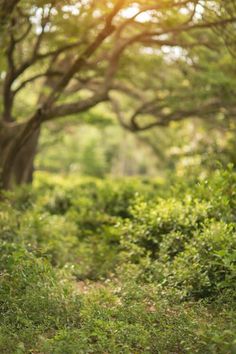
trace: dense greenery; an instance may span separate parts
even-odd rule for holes
[[[1,204],[0,291],[1,326],[0,335],[0,353],[172,353],[236,353],[235,293],[236,275],[236,230],[235,223],[236,201],[236,176],[230,167],[226,170],[215,171],[208,180],[176,178],[174,186],[157,180],[132,178],[111,180],[81,179],[73,177],[67,179],[38,173],[34,188],[22,188],[14,193],[7,192]]]
[[[48,128],[48,124],[55,125],[60,130],[59,117],[68,122],[68,117],[78,124],[90,123],[95,124],[101,119],[98,109],[102,107],[105,112],[103,123],[111,118],[117,121],[127,131],[135,133],[157,127],[167,127],[173,122],[199,118],[206,122],[214,122],[215,126],[227,126],[236,116],[234,99],[236,91],[235,68],[235,33],[236,11],[234,0],[147,0],[31,0],[0,0],[0,30],[1,38],[0,61],[0,186],[5,189],[32,181],[35,158],[42,129]],[[93,155],[96,143],[86,147],[84,157]],[[99,164],[96,171],[102,176],[104,166]],[[69,130],[67,126],[63,131],[63,140]],[[161,151],[165,150],[165,141],[161,146]]]
[[[236,133],[235,97],[236,93],[236,0],[0,0],[0,317],[0,354],[236,354]]]

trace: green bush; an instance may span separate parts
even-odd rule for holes
[[[202,232],[196,231],[190,242],[186,245],[184,250],[177,255],[172,262],[166,262],[163,268],[164,276],[171,287],[180,288],[185,296],[193,296],[198,299],[209,296],[213,296],[227,289],[231,290],[233,295],[236,289],[236,237],[234,225],[228,225],[223,222],[212,221],[203,228]],[[159,266],[157,261],[156,267]]]
[[[232,354],[236,352],[235,290],[236,278],[236,229],[235,225],[236,205],[236,179],[232,169],[211,174],[211,180],[183,180],[174,186],[160,185],[157,181],[130,179],[123,180],[67,179],[49,176],[36,180],[35,188],[23,188],[5,195],[5,200],[0,201],[0,311],[1,315],[0,334],[0,353],[56,353],[60,354],[91,353],[131,353]],[[84,290],[77,287],[77,280],[82,280]]]
[[[79,329],[71,330],[59,330],[54,337],[45,340],[41,348],[43,353],[102,353],[120,354],[125,353],[137,353],[144,354],[161,353],[165,354],[174,353],[193,354],[234,353],[236,339],[235,334],[236,324],[234,314],[225,308],[215,308],[214,306],[195,303],[183,303],[166,293],[164,297],[155,286],[138,285],[131,281],[127,283],[117,283],[87,293],[82,299],[80,315],[81,325]]]
[[[2,353],[27,352],[33,346],[38,345],[41,337],[47,337],[51,335],[59,328],[64,328],[73,327],[79,320],[80,300],[73,294],[72,290],[65,280],[56,273],[46,260],[36,257],[18,245],[10,243],[1,242],[0,261],[0,301],[1,323],[0,350]]]
[[[195,189],[191,189],[192,195],[186,186],[186,194],[181,194],[178,188],[172,189],[175,197],[159,198],[155,201],[146,201],[142,198],[138,198],[130,210],[131,218],[118,224],[121,236],[121,248],[119,273],[124,271],[147,281],[156,281],[164,286],[169,286],[182,291],[183,296],[192,296],[196,298],[202,298],[215,295],[215,293],[228,289],[234,291],[235,287],[236,240],[235,235],[235,186],[235,175],[229,171],[218,173],[210,182],[204,181],[196,185]]]

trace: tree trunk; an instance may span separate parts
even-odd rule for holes
[[[1,188],[5,189],[9,189],[16,185],[28,184],[32,182],[34,169],[34,159],[37,151],[37,147],[40,133],[40,128],[34,131],[23,147],[19,150],[15,157],[13,161],[9,159],[9,152],[14,146],[16,140],[16,136],[22,132],[26,125],[3,124],[0,128],[0,160],[1,178],[0,180]],[[3,166],[8,166],[10,172],[4,172]]]

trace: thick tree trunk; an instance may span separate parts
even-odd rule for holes
[[[13,159],[9,157],[9,151],[13,148],[16,141],[16,137],[23,131],[25,125],[19,126],[7,124],[0,127],[0,167],[1,171],[0,176],[1,176],[0,180],[1,188],[5,189],[9,189],[16,185],[28,184],[32,182],[34,169],[34,159],[37,151],[37,147],[40,133],[40,128],[34,131],[23,147],[19,150]],[[3,165],[4,166],[10,167],[3,169]]]
[[[12,174],[16,184],[18,185],[32,183],[33,178],[34,166],[34,161],[37,149],[38,142],[40,131],[41,130],[37,130],[32,136],[26,144],[19,153],[14,163]]]

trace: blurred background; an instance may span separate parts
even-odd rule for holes
[[[236,164],[236,144],[235,139],[236,125],[234,121],[225,121],[218,116],[217,123],[195,119],[171,123],[169,127],[158,127],[146,132],[131,133],[120,127],[115,117],[101,105],[89,113],[85,113],[83,121],[89,123],[77,124],[76,119],[63,119],[59,122],[49,124],[43,129],[36,160],[36,172],[44,172],[82,175],[103,178],[107,176],[132,176],[141,175],[154,176],[162,178],[169,178],[173,173],[182,176],[190,174],[198,174],[203,178],[220,166],[226,167],[229,163]]]

